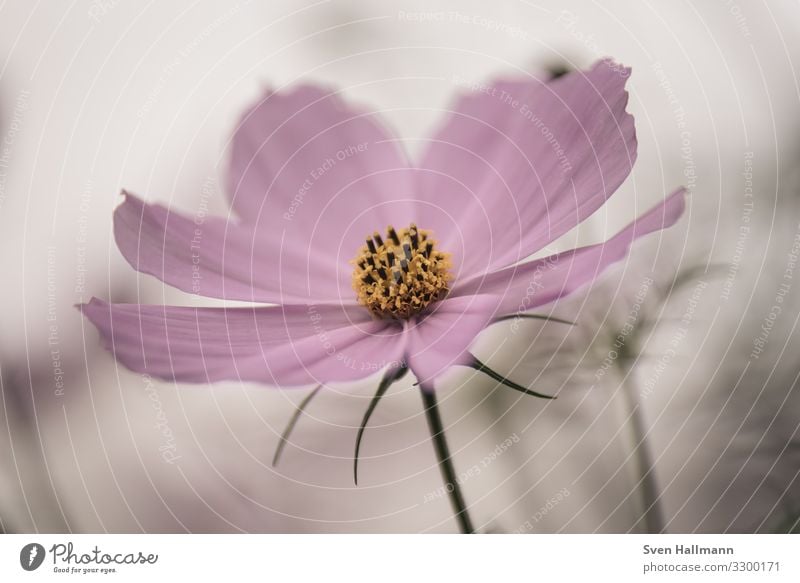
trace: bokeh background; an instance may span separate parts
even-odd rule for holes
[[[120,301],[197,305],[195,300],[131,270],[113,244],[111,218],[123,187],[192,215],[207,204],[209,212],[227,215],[223,181],[230,133],[243,108],[269,88],[308,80],[342,88],[346,98],[382,113],[413,154],[465,85],[499,76],[556,74],[610,56],[634,69],[628,85],[639,142],[639,158],[631,176],[607,205],[554,248],[601,241],[682,183],[690,188],[688,213],[675,228],[637,243],[629,257],[588,289],[544,311],[577,321],[575,327],[537,321],[492,329],[479,340],[478,354],[514,379],[560,395],[554,403],[527,398],[466,370],[453,376],[439,396],[455,461],[475,524],[484,532],[781,532],[797,530],[800,513],[799,270],[795,272],[800,240],[800,4],[795,0],[705,0],[693,2],[409,1],[134,2],[127,0],[7,1],[0,6],[0,389],[0,531],[15,532],[455,532],[414,381],[396,385],[380,404],[364,437],[359,487],[352,484],[352,450],[357,429],[377,379],[321,392],[301,418],[277,468],[270,465],[280,432],[306,393],[233,382],[202,386],[150,381],[117,365],[73,306],[94,296]]]

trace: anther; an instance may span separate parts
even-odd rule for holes
[[[373,238],[378,247],[380,247],[384,244],[382,239],[379,233],[376,231],[373,236]]]
[[[375,254],[376,252],[375,242],[371,238],[366,240],[367,246],[371,254]]]
[[[412,224],[412,225],[410,229],[410,236],[412,245],[414,249],[417,249],[419,244],[419,237],[418,232],[415,225]]]
[[[392,226],[389,226],[387,230],[388,234],[392,241],[396,246],[400,246],[400,240],[395,230]]]

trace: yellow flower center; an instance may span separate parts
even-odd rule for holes
[[[352,262],[355,266],[352,282],[360,303],[376,316],[382,318],[407,319],[420,312],[433,302],[443,298],[449,290],[448,284],[451,278],[449,271],[451,265],[450,254],[436,250],[436,242],[430,238],[430,232],[420,230],[412,223],[408,228],[397,231],[391,226],[387,227],[385,241],[377,231],[366,242]]]

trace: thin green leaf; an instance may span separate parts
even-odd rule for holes
[[[371,400],[363,418],[357,434],[355,446],[354,459],[354,484],[358,485],[358,465],[361,442],[366,426],[370,418],[378,403],[392,384],[404,377],[408,370],[407,366],[401,366],[387,371],[381,381],[375,394]]]
[[[549,316],[541,314],[535,314],[521,313],[519,314],[511,314],[498,318],[494,321],[495,323],[504,321],[513,320],[517,318],[526,319],[531,319],[555,322],[572,326],[576,326],[577,323],[567,320],[552,316]]]
[[[272,465],[276,466],[288,441],[289,436],[293,430],[299,418],[308,404],[321,389],[323,385],[319,385],[303,399],[293,414],[281,436],[272,461]]]
[[[473,361],[469,366],[476,370],[485,374],[491,378],[504,385],[525,394],[545,399],[555,399],[555,396],[546,395],[529,389],[501,375],[489,367],[473,356]]]

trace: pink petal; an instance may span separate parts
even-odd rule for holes
[[[565,233],[596,211],[627,177],[637,156],[633,118],[625,110],[628,96],[624,88],[629,70],[603,60],[587,72],[574,72],[547,83],[536,79],[498,82],[484,91],[476,91],[460,98],[447,122],[434,137],[421,163],[420,195],[457,220],[459,230],[445,244],[462,259],[465,273],[483,273],[518,262]]]
[[[476,277],[453,290],[452,297],[468,296],[475,294],[495,294],[498,298],[498,313],[505,314],[523,312],[545,304],[571,293],[583,285],[594,280],[605,268],[625,257],[631,244],[640,237],[675,224],[685,208],[685,189],[681,188],[644,214],[605,243],[580,248],[498,271],[485,277]]]
[[[483,295],[444,299],[435,306],[435,311],[416,322],[410,322],[406,334],[408,338],[407,356],[409,366],[420,384],[429,389],[433,388],[433,381],[451,366],[468,364],[470,359],[468,349],[482,329],[488,325],[494,317],[499,298]]]
[[[374,321],[363,308],[345,308],[330,306],[310,306],[235,308],[201,308],[115,304],[94,299],[81,306],[82,311],[97,328],[105,345],[121,363],[132,370],[159,378],[187,382],[209,382],[221,380],[238,380],[290,386],[354,380],[368,376],[402,359],[404,346],[401,328],[383,321]]]
[[[350,261],[368,236],[376,230],[383,232],[389,223],[402,228],[414,220],[413,187],[413,170],[399,144],[380,123],[376,115],[347,105],[336,93],[319,87],[301,86],[285,92],[270,93],[245,113],[234,135],[228,184],[233,207],[242,219],[260,232],[270,232],[296,246],[303,252],[343,266],[350,273]]]
[[[238,225],[220,218],[206,217],[201,223],[158,205],[149,205],[127,193],[124,202],[116,210],[114,216],[114,231],[118,248],[134,268],[157,278],[184,291],[215,298],[274,303],[289,303],[326,302],[354,303],[355,299],[350,282],[350,269],[345,270],[317,254],[308,254],[303,247],[282,241],[275,232],[254,232],[250,227]]]

